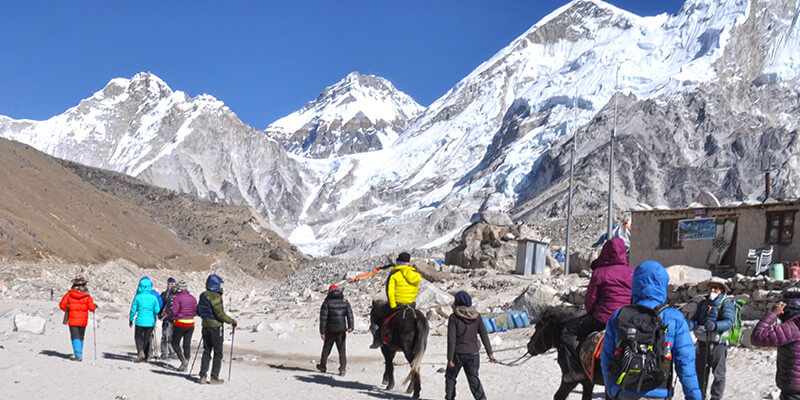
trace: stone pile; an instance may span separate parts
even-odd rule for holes
[[[742,315],[743,320],[758,320],[770,309],[774,303],[780,300],[782,291],[787,288],[800,286],[800,280],[785,280],[781,281],[772,279],[765,276],[751,277],[737,274],[726,281],[735,298],[747,301],[747,305],[743,306]],[[670,285],[668,301],[672,304],[683,304],[697,302],[702,299],[703,293],[695,283],[686,283],[682,285]],[[683,312],[691,311],[695,308],[687,305]]]

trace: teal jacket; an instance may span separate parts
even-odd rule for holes
[[[144,278],[140,279],[137,291],[132,303],[129,317],[129,321],[134,322],[136,326],[143,327],[154,327],[160,309],[159,298],[151,293],[152,287],[152,283],[149,278]]]

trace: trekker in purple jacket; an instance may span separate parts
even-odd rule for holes
[[[777,360],[776,383],[781,392],[780,400],[800,400],[800,290],[796,288],[791,288],[784,291],[782,300],[774,305],[773,309],[760,320],[751,334],[751,343],[756,346],[777,346]],[[774,325],[776,319],[780,319],[781,323]]]
[[[196,314],[197,301],[189,292],[185,281],[179,281],[176,286],[177,294],[175,295],[170,313],[166,315],[165,320],[169,320],[174,322],[171,344],[181,363],[177,370],[181,372],[186,371],[191,355],[191,340],[194,329],[194,318]],[[181,350],[181,341],[183,341],[183,345]]]
[[[560,353],[567,357],[565,365],[569,365],[570,373],[564,376],[565,381],[572,382],[582,379],[584,375],[578,355],[578,349],[580,342],[590,334],[605,329],[606,324],[613,313],[623,306],[631,304],[631,285],[633,273],[633,269],[629,267],[626,253],[627,249],[623,240],[619,238],[613,238],[605,243],[598,258],[592,262],[590,266],[593,271],[585,297],[584,305],[587,313],[566,323],[562,331],[561,338],[565,351]]]

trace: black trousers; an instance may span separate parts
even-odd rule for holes
[[[202,329],[203,349],[204,347],[201,363],[200,377],[205,377],[207,374],[213,351],[213,363],[211,367],[211,378],[215,379],[219,379],[219,375],[223,356],[223,327],[221,326],[216,328],[204,327]]]
[[[181,362],[191,359],[191,341],[195,327],[187,327],[173,326],[172,331],[171,345],[173,350]],[[183,345],[181,350],[181,341],[183,341]]]
[[[163,320],[162,323],[161,351],[161,358],[165,359],[172,355],[173,349],[171,345],[174,325],[172,321]]]
[[[85,326],[69,326],[70,336],[71,340],[79,339],[80,340],[84,340],[86,328]]]
[[[339,359],[339,370],[346,370],[346,332],[342,332],[340,333],[326,333],[321,355],[320,360],[320,364],[324,367],[326,366],[327,360],[335,342],[338,351]]]
[[[561,340],[562,344],[567,351],[568,359],[566,360],[569,364],[573,372],[581,372],[582,370],[578,353],[578,349],[580,342],[586,338],[589,334],[605,329],[605,324],[595,319],[592,315],[588,313],[584,315],[566,322],[561,334]]]
[[[726,363],[728,345],[722,343],[717,344],[699,341],[697,343],[696,371],[701,390],[705,389],[709,383],[705,379],[704,372],[706,363],[710,368],[714,379],[711,385],[710,396],[710,400],[717,400],[722,399],[725,387]]]
[[[782,400],[800,400],[800,393],[788,393],[782,392],[779,399]]]
[[[152,336],[154,327],[145,327],[135,326],[134,336],[137,352],[144,352],[145,358],[149,358],[151,353]]]
[[[445,400],[454,400],[456,397],[456,379],[458,374],[463,367],[469,386],[471,393],[476,400],[485,400],[486,396],[479,378],[479,368],[480,362],[479,353],[472,353],[470,354],[455,354],[454,361],[455,366],[451,368],[449,363],[445,371]]]

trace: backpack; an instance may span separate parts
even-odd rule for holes
[[[623,391],[627,389],[639,392],[645,392],[658,388],[666,388],[671,384],[672,358],[666,338],[667,328],[660,316],[661,312],[668,307],[665,303],[653,309],[639,304],[633,304],[622,307],[617,314],[616,323],[618,342],[609,367],[609,373],[613,383],[620,386]]]
[[[206,295],[206,292],[204,292],[200,295],[196,311],[197,315],[204,319],[213,320],[217,320],[216,316],[213,311],[213,309]]]
[[[748,303],[744,300],[733,300],[734,302],[735,314],[734,323],[731,329],[722,332],[721,337],[722,342],[727,342],[733,346],[737,346],[743,335],[742,324],[742,307]],[[723,303],[728,300],[726,297],[721,304],[720,309]]]

